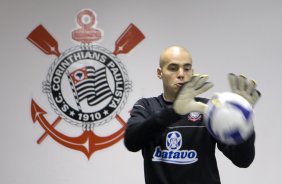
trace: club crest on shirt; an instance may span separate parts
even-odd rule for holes
[[[187,116],[187,118],[189,121],[196,122],[202,121],[203,117],[203,115],[201,113],[197,112],[190,112]]]
[[[163,162],[167,163],[184,165],[187,164],[191,164],[197,161],[198,161],[197,154],[198,153],[194,150],[181,150],[182,144],[182,136],[180,132],[176,131],[172,131],[167,134],[166,139],[166,147],[167,149],[162,150],[160,146],[155,147],[155,152],[154,152],[152,161],[157,162]]]

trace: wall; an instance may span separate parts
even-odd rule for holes
[[[0,183],[10,184],[29,183],[53,184],[98,183],[103,184],[114,183],[139,184],[144,183],[143,175],[142,156],[140,152],[134,153],[128,152],[121,141],[108,148],[94,152],[89,159],[81,152],[64,147],[48,136],[40,145],[35,142],[44,132],[42,128],[38,123],[33,123],[30,110],[31,100],[34,99],[47,113],[46,118],[51,122],[55,120],[57,116],[48,102],[47,97],[42,91],[42,83],[46,78],[49,68],[56,57],[46,55],[33,45],[25,38],[39,24],[43,24],[59,43],[60,50],[64,51],[76,45],[71,39],[70,32],[76,27],[75,22],[76,15],[81,9],[88,8],[92,9],[96,12],[98,21],[97,27],[104,30],[104,38],[100,45],[113,52],[115,41],[130,23],[134,23],[147,37],[129,53],[119,55],[127,70],[129,77],[133,84],[133,89],[129,96],[128,100],[120,115],[124,119],[128,119],[128,112],[138,98],[159,95],[162,91],[161,81],[155,76],[160,52],[166,47],[173,44],[179,44],[188,48],[193,56],[195,72],[208,74],[216,86],[203,96],[209,97],[215,92],[228,91],[227,73],[232,72],[245,75],[256,80],[263,95],[255,109],[255,127],[257,135],[256,144],[256,157],[254,163],[247,169],[240,169],[235,166],[218,151],[217,156],[222,183],[236,184],[265,183],[278,184],[281,179],[282,172],[280,168],[282,150],[280,146],[282,138],[280,131],[282,127],[280,118],[281,110],[280,106],[282,90],[280,81],[282,50],[282,10],[282,2],[278,0],[267,0],[232,1],[214,0],[210,1],[182,0],[169,1],[105,0],[58,1],[28,0],[17,1],[13,0],[1,0],[0,4],[1,34],[1,65],[0,69],[1,91],[0,143],[1,147],[0,160]],[[61,131],[70,135],[76,136],[80,134],[78,129],[67,123],[61,123],[56,128]],[[101,128],[100,132],[104,133],[113,126],[117,126],[114,121]]]

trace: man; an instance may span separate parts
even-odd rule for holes
[[[209,78],[205,75],[194,75],[191,54],[184,48],[180,46],[172,46],[165,49],[160,57],[160,66],[157,70],[157,75],[163,82],[164,93],[157,97],[147,98],[140,99],[134,106],[131,112],[131,116],[128,121],[124,142],[128,150],[135,152],[141,150],[144,160],[144,168],[146,184],[220,184],[220,179],[215,154],[215,148],[217,144],[218,149],[236,165],[239,167],[248,167],[253,161],[255,154],[254,142],[255,138],[255,133],[244,143],[234,146],[225,145],[215,140],[208,132],[203,121],[203,114],[205,110],[208,99],[197,97],[196,96],[206,91],[214,85],[206,80]],[[254,105],[261,94],[255,88],[256,86],[254,81],[248,81],[242,76],[238,76],[230,74],[230,83],[233,91],[241,95]],[[237,87],[239,81],[241,86],[247,86],[248,92],[245,88]]]

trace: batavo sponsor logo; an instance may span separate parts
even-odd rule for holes
[[[166,144],[167,150],[162,150],[160,146],[155,147],[155,152],[154,152],[152,161],[159,162],[164,162],[174,164],[183,164],[181,165],[187,164],[191,164],[198,161],[197,154],[198,153],[194,150],[180,150],[180,149],[182,145],[182,137],[179,131],[168,132],[166,139]]]
[[[72,47],[61,53],[56,40],[47,30],[43,25],[39,25],[28,35],[27,39],[46,54],[56,56],[56,58],[49,68],[46,79],[43,83],[43,91],[47,96],[50,106],[57,115],[57,117],[51,124],[44,115],[48,114],[36,103],[34,99],[31,100],[31,112],[33,123],[38,122],[46,132],[38,139],[37,143],[40,144],[48,135],[60,144],[72,149],[83,152],[89,159],[94,152],[110,146],[122,139],[124,135],[126,124],[119,114],[123,108],[132,89],[132,85],[127,74],[126,68],[117,56],[119,54],[124,54],[129,52],[145,38],[141,31],[133,24],[130,24],[127,28],[115,42],[115,50],[112,52],[105,48],[93,43],[99,41],[104,35],[103,31],[95,27],[97,22],[95,11],[85,9],[78,12],[77,19],[78,28],[72,31],[72,39],[81,43]],[[113,120],[120,124],[120,129],[109,135],[98,135],[94,132],[95,127],[101,126]],[[60,122],[64,122],[76,127],[80,127],[81,135],[76,137],[67,135],[60,132],[55,128]]]

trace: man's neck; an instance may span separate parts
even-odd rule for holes
[[[169,102],[173,102],[175,99],[176,98],[170,97],[169,97],[164,93],[163,92],[163,97],[165,101]]]

